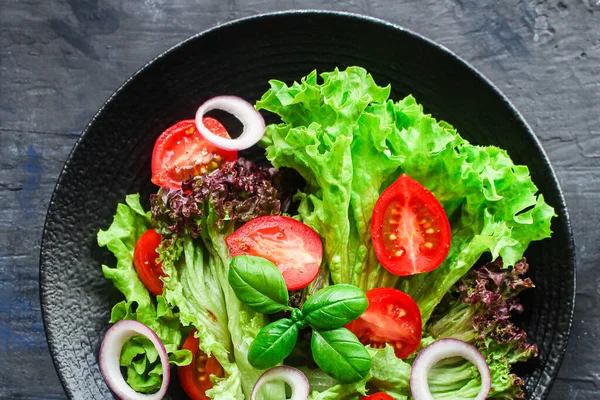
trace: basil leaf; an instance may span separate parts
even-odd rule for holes
[[[245,303],[257,311],[264,314],[271,314],[291,309],[288,305],[288,294],[284,279],[281,273],[273,263],[263,258],[245,255],[233,257],[230,266],[228,276],[228,280],[236,295],[241,302]]]
[[[343,326],[356,319],[362,315],[368,306],[368,301],[364,292],[359,288],[353,285],[343,284],[337,284],[321,289],[307,299],[302,309],[305,318],[308,323],[315,328],[320,329],[333,329]]]
[[[311,342],[311,348],[313,357],[316,364],[326,373],[337,380],[341,383],[350,383],[358,381],[366,377],[369,372],[372,361],[370,356],[365,347],[361,344],[353,333],[343,327],[338,329],[321,331],[313,330]]]
[[[266,369],[275,366],[291,353],[297,341],[299,329],[297,325],[291,320],[286,318],[278,320],[264,327],[258,334],[250,346],[248,353],[248,360],[251,365],[258,369]]]

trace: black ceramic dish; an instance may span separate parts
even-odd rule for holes
[[[411,92],[435,117],[451,122],[465,138],[477,144],[492,144],[505,148],[517,163],[528,165],[534,181],[559,216],[553,220],[553,238],[532,244],[526,254],[532,267],[531,275],[538,288],[524,297],[526,311],[521,322],[540,349],[540,357],[522,367],[528,395],[532,400],[545,398],[558,371],[565,349],[571,324],[574,300],[575,270],[574,246],[567,211],[561,191],[548,160],[534,134],[511,104],[494,86],[471,67],[449,51],[416,34],[379,20],[348,14],[316,12],[291,12],[258,16],[230,23],[200,34],[174,47],[147,65],[120,88],[95,116],[76,145],[61,174],[49,208],[42,242],[40,276],[42,308],[48,342],[57,371],[67,394],[72,399],[111,399],[111,393],[103,382],[97,362],[99,344],[108,325],[110,309],[120,298],[110,282],[104,279],[100,267],[102,262],[111,262],[108,252],[96,246],[96,231],[109,225],[118,203],[128,193],[141,192],[143,198],[156,189],[150,183],[150,158],[154,141],[163,130],[178,120],[193,117],[196,109],[204,100],[219,94],[234,94],[253,102],[268,88],[268,79],[275,78],[289,82],[298,79],[314,69],[321,71],[352,65],[362,66],[372,73],[378,84],[392,84],[392,98],[400,99]],[[183,395],[174,381],[170,391],[172,399]]]

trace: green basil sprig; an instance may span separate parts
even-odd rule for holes
[[[357,318],[367,309],[368,302],[364,292],[356,286],[343,284],[329,286],[318,291],[307,299],[301,310],[288,306],[288,292],[282,275],[275,265],[266,259],[250,256],[239,256],[233,258],[230,266],[228,279],[239,300],[264,314],[271,314],[283,311],[291,311],[291,317],[278,320],[264,327],[251,344],[248,354],[249,363],[259,369],[265,369],[275,366],[289,356],[296,344],[299,331],[310,325],[313,331],[311,342],[311,350],[316,364],[325,372],[342,383],[354,382],[364,378],[368,374],[371,364],[370,355],[353,333],[342,327]]]

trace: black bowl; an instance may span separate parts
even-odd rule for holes
[[[150,158],[155,138],[167,127],[179,120],[192,117],[199,104],[214,95],[233,94],[254,102],[268,89],[267,81],[273,77],[291,83],[315,69],[323,71],[354,65],[365,67],[380,85],[392,84],[392,98],[400,99],[411,92],[435,117],[452,123],[464,137],[476,144],[492,144],[505,148],[517,163],[528,165],[534,181],[559,216],[553,220],[553,238],[532,244],[526,254],[532,267],[531,275],[538,288],[524,298],[526,311],[521,322],[540,350],[539,358],[523,366],[527,392],[530,399],[545,399],[558,371],[566,346],[573,314],[575,277],[574,245],[566,206],[555,175],[537,139],[515,108],[489,81],[465,62],[444,48],[416,34],[382,21],[350,14],[306,11],[263,15],[232,22],[197,35],[162,54],[129,79],[106,103],[95,116],[75,146],[61,174],[48,211],[42,243],[40,272],[41,300],[47,338],[56,369],[68,396],[73,399],[111,398],[111,394],[101,376],[97,362],[98,347],[108,325],[110,308],[120,298],[111,283],[103,278],[100,266],[109,256],[96,246],[96,231],[109,225],[117,204],[127,193],[140,192],[144,198],[155,189],[150,183]],[[178,388],[174,387],[172,397],[177,397]]]

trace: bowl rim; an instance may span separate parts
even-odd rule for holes
[[[571,333],[575,307],[577,272],[577,256],[570,218],[565,198],[556,173],[540,141],[521,113],[495,84],[467,61],[445,46],[414,31],[386,20],[358,13],[333,10],[307,9],[293,9],[289,10],[262,13],[235,19],[214,26],[192,35],[161,52],[143,65],[123,82],[102,104],[87,124],[74,144],[60,172],[49,202],[43,226],[39,262],[39,287],[41,312],[46,340],[52,361],[62,387],[69,399],[75,397],[55,355],[54,346],[54,333],[48,329],[48,304],[45,298],[48,283],[46,267],[47,263],[44,251],[47,245],[49,226],[49,216],[53,210],[62,181],[70,166],[74,154],[92,126],[104,111],[121,92],[125,91],[133,80],[146,71],[151,65],[199,38],[222,29],[251,21],[290,15],[305,16],[324,16],[341,17],[368,22],[402,32],[450,56],[489,87],[502,101],[512,113],[533,142],[536,151],[542,156],[542,160],[549,173],[550,183],[556,190],[559,202],[555,205],[560,208],[568,238],[569,258],[573,265],[573,282],[570,288],[572,295],[566,299],[570,302],[569,313],[563,345],[556,350],[553,362],[556,366],[549,376],[549,384],[541,397],[547,397],[556,379],[566,352]]]

